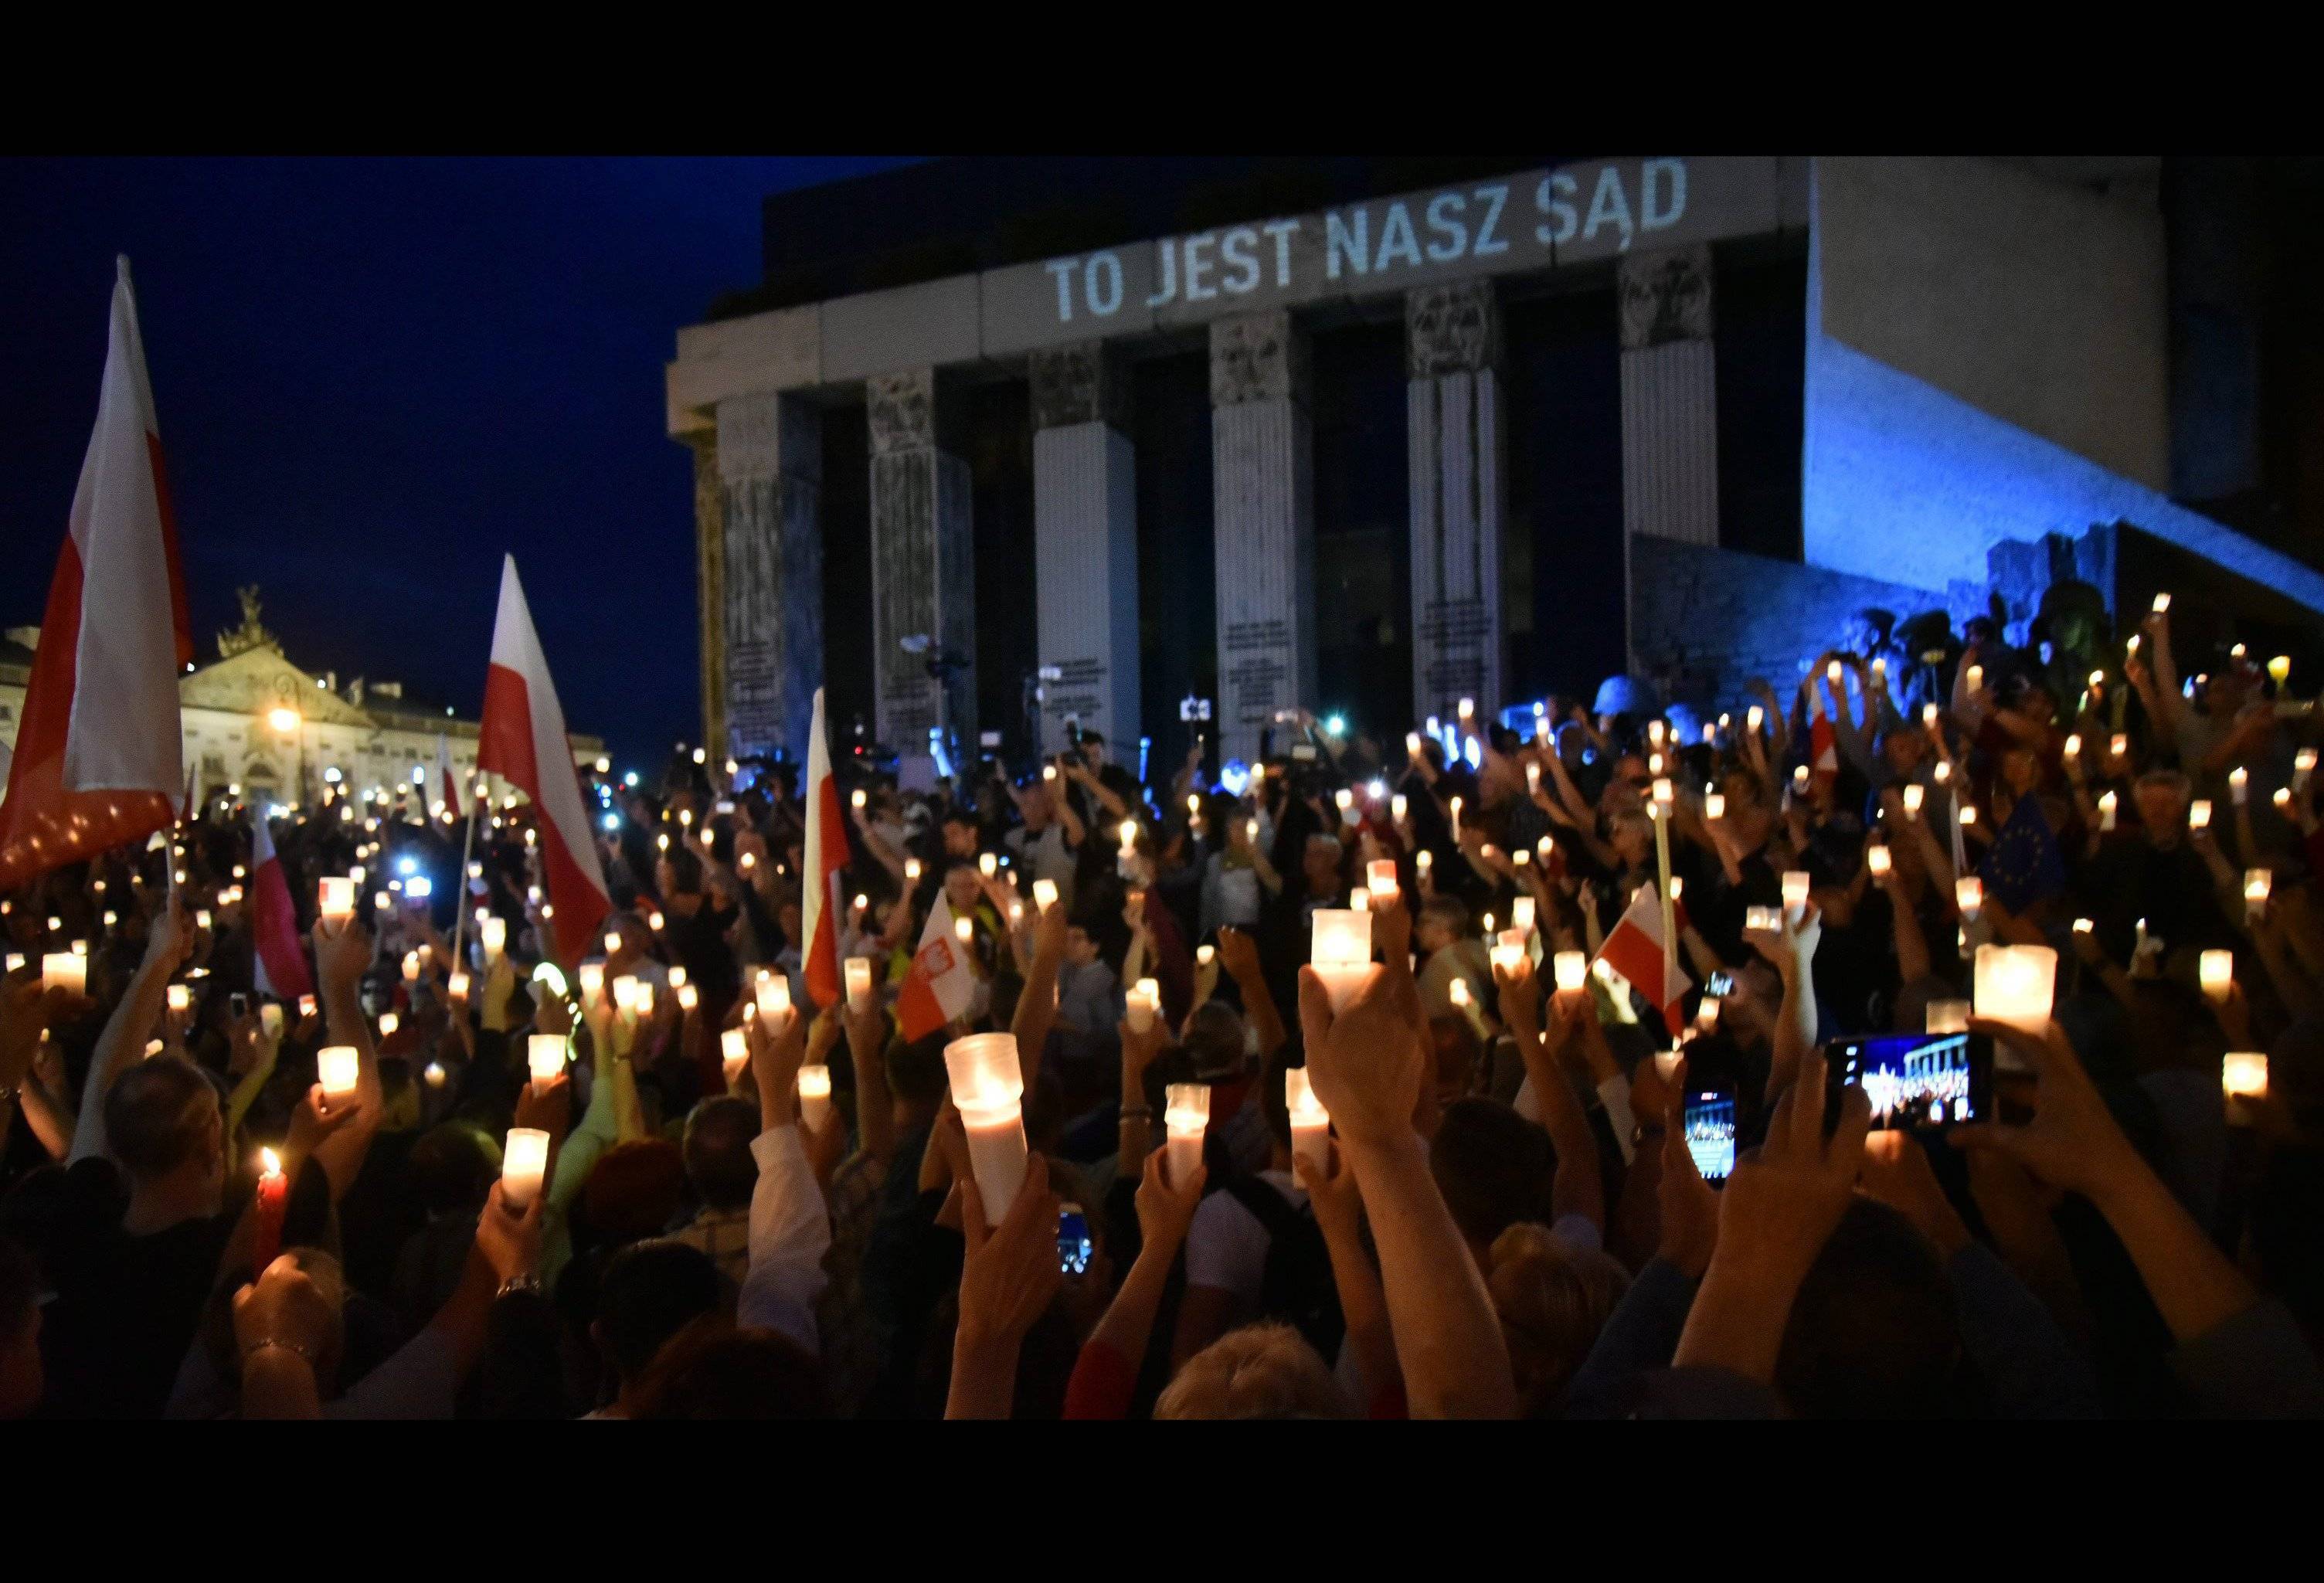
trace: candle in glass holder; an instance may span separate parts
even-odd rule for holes
[[[277,1153],[272,1148],[261,1149],[262,1171],[256,1184],[252,1269],[254,1275],[263,1273],[280,1253],[281,1230],[287,1206],[289,1182]]]
[[[561,1034],[535,1034],[530,1035],[528,1042],[528,1061],[533,1091],[538,1094],[545,1091],[564,1072],[567,1055],[566,1039]]]
[[[1399,792],[1392,795],[1390,798],[1390,806],[1392,820],[1400,824],[1406,819],[1408,812],[1408,800],[1406,795]]]
[[[2116,792],[2110,789],[2100,796],[2098,801],[2101,832],[2111,832],[2116,829],[2118,812],[2118,797]]]
[[[421,964],[417,950],[404,953],[401,965],[401,976],[406,983],[416,982],[420,973]]]
[[[1428,877],[1433,868],[1433,851],[1423,850],[1415,853],[1414,861],[1417,874],[1423,878]]]
[[[1885,879],[1890,874],[1892,868],[1892,854],[1886,844],[1877,844],[1867,848],[1867,864],[1871,876],[1876,879]]]
[[[1017,1045],[1012,1034],[979,1034],[950,1043],[945,1052],[952,1096],[964,1122],[973,1172],[989,1225],[998,1224],[1022,1185],[1028,1158],[1022,1118],[1022,1078]]]
[[[1159,1008],[1159,987],[1157,979],[1145,977],[1138,980],[1125,997],[1126,1021],[1132,1033],[1143,1034],[1150,1030]]]
[[[1058,888],[1053,880],[1045,878],[1036,879],[1033,884],[1033,898],[1037,908],[1045,913],[1057,903],[1058,896]]]
[[[359,1058],[355,1047],[351,1045],[329,1045],[317,1051],[318,1075],[327,1106],[353,1099],[356,1091],[359,1079]]]
[[[780,972],[768,972],[757,980],[754,989],[754,1001],[759,1016],[768,1019],[770,1029],[779,1034],[784,1029],[792,1012],[793,1005],[788,976]]]
[[[1462,977],[1455,977],[1451,980],[1448,990],[1450,1001],[1454,1007],[1465,1008],[1472,1004],[1472,999],[1468,980]]]
[[[1917,819],[1925,799],[1925,788],[1914,782],[1904,787],[1902,795],[1903,805],[1908,819]]]
[[[576,973],[585,1001],[596,999],[602,991],[604,980],[604,969],[602,963],[593,962],[581,963]]]
[[[742,1027],[724,1029],[721,1034],[721,1053],[725,1081],[730,1091],[733,1089],[750,1059],[747,1035]]]
[[[822,1063],[807,1063],[798,1068],[797,1082],[800,1123],[803,1131],[809,1133],[820,1132],[829,1113],[832,1090],[832,1078],[829,1067]]]
[[[1972,1008],[1970,1001],[1957,999],[1935,999],[1928,1002],[1925,1008],[1924,1032],[1931,1035],[1948,1035],[1967,1033]]]
[[[1329,1114],[1314,1095],[1307,1070],[1302,1066],[1284,1069],[1285,1096],[1289,1115],[1295,1158],[1307,1159],[1317,1176],[1329,1175]]]
[[[1811,876],[1804,870],[1788,870],[1782,873],[1781,881],[1783,900],[1785,909],[1796,916],[1803,914],[1811,891]]]
[[[1165,1125],[1166,1139],[1166,1173],[1173,1187],[1184,1187],[1202,1162],[1204,1145],[1209,1118],[1211,1091],[1208,1086],[1201,1083],[1168,1084],[1166,1092]]]
[[[1974,920],[1981,910],[1983,897],[1981,878],[1972,875],[1960,878],[1956,882],[1956,898],[1958,909],[1965,919]]]
[[[2239,807],[2246,805],[2248,795],[2248,773],[2246,768],[2237,765],[2229,774],[2228,782],[2233,805]]]
[[[1317,909],[1313,916],[1311,941],[1311,964],[1327,989],[1334,1014],[1343,1011],[1358,989],[1368,980],[1371,965],[1371,914],[1346,909]]]
[[[2207,998],[2215,1003],[2224,1003],[2228,999],[2233,985],[2233,952],[2226,949],[2211,949],[2201,951],[2199,960],[2200,984]]]
[[[1554,977],[1557,991],[1568,993],[1583,989],[1586,981],[1587,958],[1583,952],[1577,950],[1567,950],[1555,953],[1553,961]]]
[[[466,971],[456,970],[449,975],[447,982],[447,993],[453,1000],[462,1000],[467,997],[470,988],[470,976]]]
[[[2295,754],[2292,790],[2296,793],[2304,791],[2315,770],[2319,758],[2318,750],[2310,747],[2299,749]]]
[[[1705,819],[1714,821],[1721,819],[1726,815],[1726,798],[1722,793],[1707,793],[1702,803]]]
[[[2267,1056],[2263,1053],[2227,1053],[2222,1060],[2222,1090],[2227,1103],[2227,1119],[2238,1125],[2249,1124],[2249,1110],[2238,1101],[2264,1098],[2267,1092]]]
[[[1536,925],[1536,897],[1526,895],[1513,898],[1510,923],[1512,929],[1529,934]]]
[[[1214,963],[1216,956],[1215,945],[1205,943],[1197,947],[1195,953],[1195,961],[1198,966],[1207,968]]]
[[[1396,863],[1392,859],[1373,860],[1367,864],[1366,874],[1370,905],[1374,908],[1383,910],[1395,905],[1398,890]]]
[[[183,1013],[190,1009],[190,987],[182,983],[173,983],[167,986],[165,996],[167,1009],[173,1013]]]
[[[1984,944],[1977,949],[1972,977],[1975,1014],[2007,1022],[2033,1032],[2039,1032],[2050,1020],[2054,989],[2056,951],[2047,946]]]
[[[2189,825],[2191,830],[2199,831],[2207,830],[2211,821],[2213,804],[2208,799],[2195,799],[2190,803],[2189,810]]]
[[[1968,692],[1972,695],[1981,690],[1984,674],[1983,667],[1973,664],[1967,668],[1966,680]]]
[[[504,1141],[502,1184],[503,1203],[520,1212],[529,1207],[540,1190],[546,1174],[550,1137],[545,1130],[518,1127],[510,1129]]]
[[[318,880],[318,912],[323,918],[337,926],[345,925],[352,916],[355,908],[355,883],[352,879],[341,876],[325,876]]]
[[[1489,959],[1494,968],[1513,973],[1526,960],[1529,932],[1524,929],[1513,928],[1499,933],[1489,953]]]
[[[400,1026],[400,1017],[392,1011],[382,1012],[378,1018],[378,1035],[383,1042],[396,1032]]]
[[[479,926],[479,938],[487,963],[496,959],[504,953],[506,939],[506,920],[497,916],[491,916],[483,920]]]
[[[844,966],[847,1004],[851,1009],[860,1009],[872,994],[872,963],[868,958],[852,957],[845,960]]]
[[[611,985],[612,1000],[616,1010],[625,1016],[634,1017],[637,1014],[637,1001],[638,981],[633,976],[625,974],[613,980]]]
[[[2244,888],[2248,923],[2257,923],[2264,913],[2272,889],[2272,871],[2265,869],[2253,869],[2246,871]]]

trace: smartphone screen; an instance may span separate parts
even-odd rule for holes
[[[1845,1086],[1863,1087],[1870,1102],[1874,1129],[1928,1129],[1992,1118],[1990,1041],[1979,1035],[1960,1034],[1905,1035],[1831,1041],[1825,1047],[1829,1076],[1828,1116],[1836,1121],[1840,1100]]]
[[[1735,1164],[1736,1104],[1732,1091],[1691,1091],[1684,1106],[1683,1121],[1688,1149],[1700,1173],[1708,1183],[1719,1183],[1731,1174]]]
[[[1057,1240],[1061,1271],[1068,1275],[1080,1275],[1086,1272],[1093,1249],[1087,1222],[1081,1207],[1068,1201],[1061,1206],[1057,1232]]]

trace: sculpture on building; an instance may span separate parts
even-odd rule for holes
[[[260,619],[261,603],[259,585],[239,587],[236,592],[242,612],[242,624],[237,628],[218,633],[217,639],[220,659],[226,659],[259,648],[275,646],[277,640],[263,624]]]
[[[2112,625],[2103,594],[2094,584],[2068,577],[2050,584],[2029,628],[2029,645],[2038,652],[2043,642],[2049,643],[2048,658],[2037,672],[2061,712],[2072,710],[2093,671],[2111,672]]]

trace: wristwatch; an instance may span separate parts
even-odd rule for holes
[[[529,1293],[538,1295],[541,1290],[541,1284],[538,1276],[530,1274],[520,1274],[512,1276],[500,1286],[495,1295],[495,1300],[518,1293]]]

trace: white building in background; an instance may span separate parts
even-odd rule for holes
[[[317,795],[329,768],[356,789],[410,787],[415,768],[423,772],[431,803],[442,797],[436,770],[439,736],[464,786],[474,782],[479,722],[405,701],[401,683],[354,680],[340,689],[334,673],[309,674],[286,658],[276,638],[260,623],[258,590],[240,590],[244,619],[241,628],[217,635],[218,660],[194,667],[180,678],[180,716],[184,754],[202,797],[222,795],[234,786],[250,801],[305,802]],[[0,641],[0,743],[14,751],[40,629],[10,628]],[[593,762],[604,750],[597,738],[570,736],[576,766]]]

